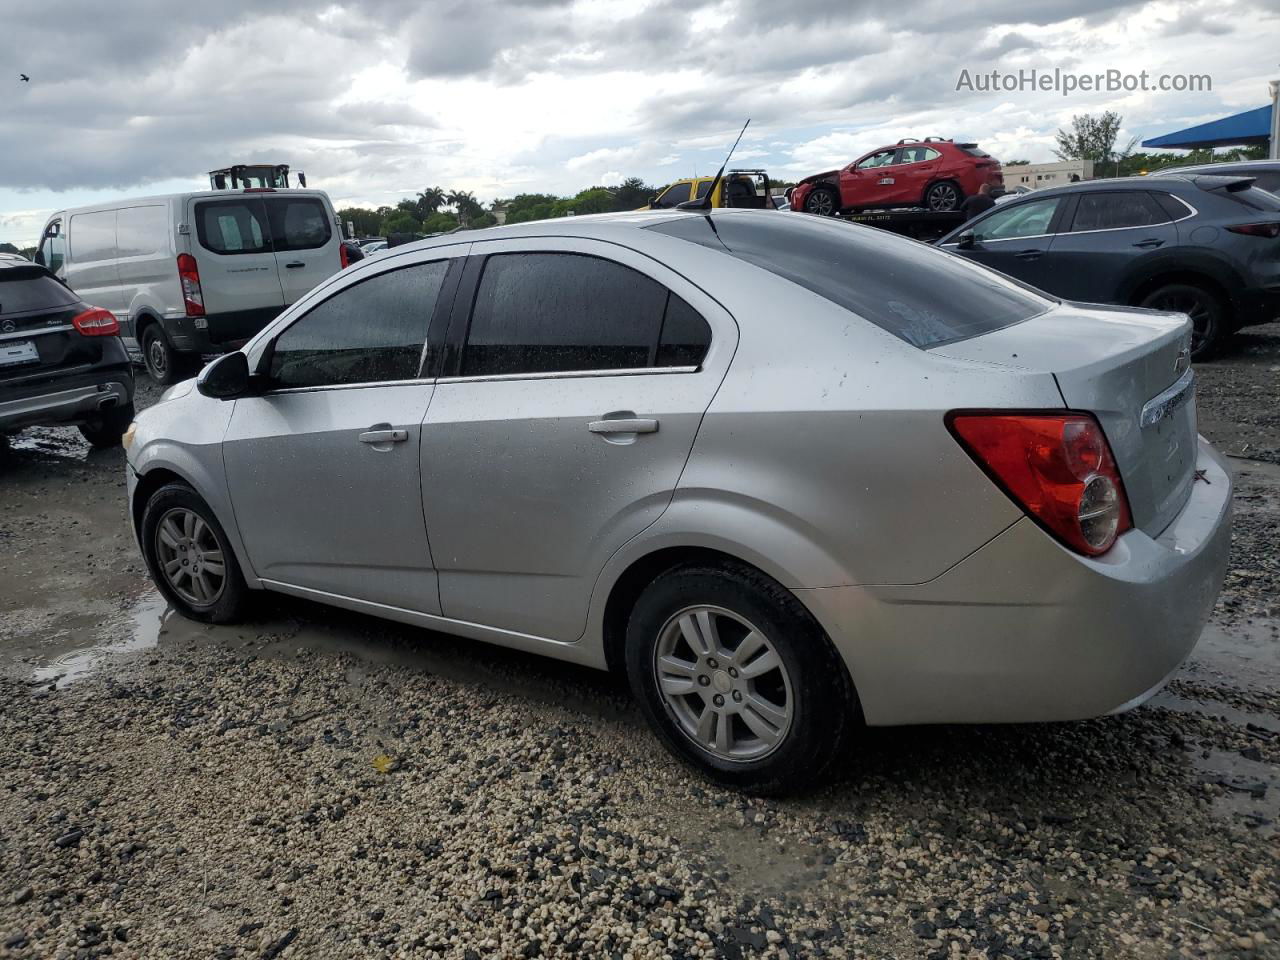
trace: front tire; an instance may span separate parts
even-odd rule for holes
[[[817,187],[812,190],[806,198],[804,208],[807,213],[822,216],[834,216],[840,209],[839,199],[835,191],[828,187]]]
[[[964,199],[962,191],[953,181],[940,181],[931,185],[926,191],[923,199],[925,208],[937,212],[947,212],[959,209]]]
[[[1160,287],[1147,294],[1137,305],[1154,309],[1186,313],[1192,321],[1191,358],[1196,361],[1206,358],[1214,352],[1231,332],[1228,323],[1228,311],[1221,298],[1205,288],[1190,283],[1171,283]]]
[[[122,406],[110,408],[94,419],[79,426],[82,436],[95,448],[101,449],[118,446],[135,415],[135,408],[131,402]]]
[[[631,614],[626,634],[626,661],[630,685],[648,722],[671,751],[711,779],[729,787],[761,794],[791,793],[828,777],[859,719],[858,699],[846,670],[829,639],[791,592],[761,573],[742,565],[679,567],[659,576],[640,595]]]
[[[172,483],[158,489],[148,501],[143,512],[140,537],[145,560],[157,587],[174,608],[188,618],[203,622],[225,624],[240,620],[249,603],[249,592],[224,530],[205,501],[189,487],[181,483]]]

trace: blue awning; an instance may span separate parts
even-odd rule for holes
[[[1142,147],[1193,149],[1222,146],[1265,144],[1269,141],[1271,131],[1272,105],[1266,106],[1195,126],[1173,133],[1143,141]]]

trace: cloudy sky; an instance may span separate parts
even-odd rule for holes
[[[1122,139],[1151,136],[1266,103],[1266,81],[1280,76],[1280,6],[1272,0],[993,0],[975,4],[928,0],[368,0],[347,5],[283,0],[48,2],[9,5],[0,37],[0,60],[9,76],[0,111],[0,241],[30,244],[50,211],[107,198],[201,188],[211,167],[250,160],[288,162],[341,204],[386,205],[429,185],[469,189],[485,200],[527,191],[567,193],[635,174],[655,184],[715,168],[744,117],[754,121],[735,159],[791,178],[826,169],[905,136],[941,135],[973,140],[1001,159],[1052,160],[1053,132],[1074,114],[1114,109],[1124,116]],[[1209,74],[1213,90],[1199,93],[957,92],[961,72],[1025,69],[1093,74],[1111,69],[1152,74]]]

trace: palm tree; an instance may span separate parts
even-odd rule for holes
[[[460,223],[465,224],[484,210],[482,206],[470,191],[451,191],[446,198],[448,203],[455,207]]]
[[[433,186],[417,194],[417,204],[423,219],[438,212],[440,207],[446,202],[446,195],[444,190],[437,186]]]

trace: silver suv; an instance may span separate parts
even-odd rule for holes
[[[760,791],[792,790],[832,770],[859,725],[1062,720],[1128,709],[1156,690],[1192,648],[1221,584],[1229,539],[1230,475],[1197,431],[1185,316],[1064,304],[942,251],[864,227],[772,212],[724,210],[563,219],[451,236],[394,249],[320,285],[240,350],[222,357],[139,416],[128,440],[129,498],[139,542],[156,583],[178,610],[201,621],[233,622],[256,590],[271,590],[626,674],[647,718],[672,750],[722,782]]]

